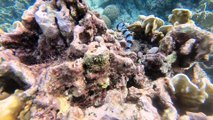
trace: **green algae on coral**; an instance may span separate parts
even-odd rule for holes
[[[88,69],[88,72],[97,72],[103,70],[106,63],[107,62],[103,55],[99,55],[95,56],[89,56],[84,58],[84,66],[87,71]]]

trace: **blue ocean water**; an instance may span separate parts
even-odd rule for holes
[[[0,28],[4,30],[5,31],[10,31],[11,28],[12,30],[12,25],[14,21],[20,21],[21,19],[21,17],[24,11],[25,10],[35,2],[35,0],[0,0]]]

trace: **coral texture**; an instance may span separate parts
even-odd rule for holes
[[[110,5],[106,6],[106,8],[104,8],[103,14],[107,16],[108,18],[109,16],[109,19],[113,21],[119,16],[120,12],[119,8],[115,5]]]
[[[149,16],[141,15],[138,21],[126,26],[134,38],[133,45],[130,51],[125,50],[127,43],[122,33],[108,29],[101,16],[93,12],[89,9],[84,1],[78,0],[37,0],[36,3],[23,13],[22,22],[16,21],[14,30],[8,33],[4,32],[0,32],[0,42],[2,46],[0,48],[0,104],[8,103],[8,106],[4,106],[8,113],[0,112],[3,117],[11,117],[11,119],[52,120],[76,120],[83,119],[88,120],[99,119],[103,120],[114,119],[147,119],[154,120],[166,119],[171,120],[189,118],[196,116],[203,118],[210,118],[212,114],[213,86],[207,76],[203,73],[201,67],[195,62],[208,61],[208,56],[211,51],[213,43],[213,34],[207,31],[201,29],[194,24],[188,24],[187,22],[191,17],[181,13],[180,17],[173,19],[181,24],[169,25],[165,25],[163,20],[152,15]],[[99,4],[103,5],[109,1],[104,1]],[[181,17],[185,21],[181,23]],[[17,109],[10,109],[13,107]]]

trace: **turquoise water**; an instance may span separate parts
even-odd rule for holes
[[[204,11],[208,11],[212,12],[213,10],[213,1],[211,0],[87,0],[87,2],[91,9],[101,14],[104,18],[108,17],[110,19],[111,25],[109,25],[109,27],[114,28],[118,23],[122,21],[125,22],[130,23],[138,19],[138,15],[154,15],[162,19],[166,22],[168,21],[168,15],[171,14],[172,10],[175,8],[185,8],[190,10],[194,13],[198,13]],[[118,10],[119,8],[119,15],[118,13],[116,19],[111,19],[109,15],[105,12],[110,5],[114,5]],[[211,28],[208,28],[198,22],[197,23],[197,25],[199,25],[204,28],[211,30]],[[109,13],[113,14],[116,11],[113,7]],[[198,20],[194,18],[195,22],[196,21],[200,21]]]
[[[21,17],[24,11],[25,10],[35,2],[35,0],[0,0],[0,28],[4,30],[5,31],[11,31],[9,30],[13,27],[10,25],[12,25],[14,21],[20,21],[21,19]]]

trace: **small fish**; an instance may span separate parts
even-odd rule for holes
[[[132,34],[128,29],[125,24],[126,23],[120,22],[122,23],[119,23],[116,27],[119,32],[123,32],[122,33],[125,38],[127,42],[127,45],[126,50],[130,50],[133,44],[132,40],[133,42],[133,38]]]

